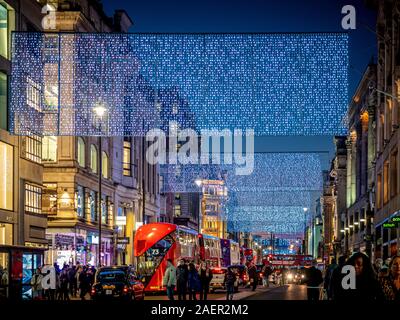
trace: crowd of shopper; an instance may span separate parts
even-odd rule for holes
[[[54,264],[55,276],[55,289],[44,289],[42,284],[43,276],[41,268],[37,268],[36,273],[31,277],[32,297],[33,299],[64,300],[69,300],[72,298],[80,298],[84,301],[86,296],[90,291],[92,285],[93,285],[96,269],[94,266],[77,264],[78,265],[72,265],[64,264],[61,269],[57,263]]]
[[[189,295],[189,300],[197,300],[197,294],[200,300],[207,300],[208,296],[210,283],[213,276],[212,272],[207,262],[201,262],[197,268],[193,262],[188,263],[183,259],[180,260],[176,269],[171,259],[167,259],[167,267],[164,274],[163,285],[166,287],[167,295],[170,300],[174,300],[174,290],[176,286],[179,301],[180,300],[186,300],[187,294]]]

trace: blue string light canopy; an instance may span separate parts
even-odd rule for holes
[[[12,68],[9,121],[11,133],[18,135],[46,135],[91,136],[95,135],[112,136],[144,136],[151,128],[161,128],[163,123],[176,117],[159,109],[172,97],[161,92],[175,90],[191,115],[180,119],[181,126],[198,130],[207,129],[254,129],[255,135],[273,136],[280,135],[338,135],[347,133],[342,119],[346,112],[347,101],[348,37],[347,33],[196,34],[40,33],[16,32],[12,36]],[[102,104],[106,110],[103,128],[100,132],[94,122],[93,109],[95,104]]]

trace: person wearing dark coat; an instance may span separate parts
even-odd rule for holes
[[[258,275],[256,267],[254,264],[255,263],[251,263],[248,270],[250,280],[252,287],[252,291],[256,291],[255,290],[257,286],[258,280]]]
[[[349,265],[354,267],[355,271],[355,289],[350,288],[342,290],[342,296],[338,299],[343,299],[347,301],[354,300],[366,301],[383,300],[384,298],[383,292],[376,275],[370,260],[368,256],[360,252],[356,252],[347,261],[345,265]]]
[[[177,288],[178,300],[186,300],[187,285],[188,279],[189,270],[187,264],[186,264],[184,259],[181,259],[177,268],[176,267],[177,283]]]
[[[341,283],[343,278],[344,274],[342,274],[342,269],[346,262],[346,256],[340,256],[338,259],[338,263],[337,267],[333,270],[331,275],[328,287],[328,298],[334,300],[341,300],[343,295],[343,288]]]
[[[192,262],[189,265],[188,280],[188,284],[189,300],[197,300],[196,295],[196,293],[200,291],[201,287],[200,278],[195,266]]]
[[[79,280],[80,298],[85,301],[85,297],[88,292],[89,292],[90,286],[90,277],[87,273],[87,266],[83,267],[83,271],[79,273]]]
[[[69,287],[70,293],[72,297],[76,297],[77,289],[76,272],[77,270],[75,265],[73,265],[68,271],[68,277]]]
[[[207,296],[209,291],[209,286],[213,276],[211,269],[209,267],[207,262],[203,262],[201,265],[200,270],[200,277],[201,287],[200,296],[200,300],[207,300]]]
[[[319,300],[319,296],[320,290],[319,286],[323,281],[322,272],[318,269],[316,267],[316,261],[313,261],[313,266],[308,269],[306,273],[307,273],[307,277],[306,281],[307,287],[307,296],[308,300]]]
[[[226,289],[226,300],[233,300],[234,290],[234,288],[236,280],[236,275],[233,271],[232,268],[228,268],[227,272],[225,273],[224,282]]]

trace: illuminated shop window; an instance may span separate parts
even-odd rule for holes
[[[42,202],[43,212],[47,213],[48,214],[57,214],[57,207],[58,199],[57,188],[57,184],[55,183],[44,183],[43,186]]]
[[[77,158],[79,166],[84,167],[85,167],[85,143],[82,137],[78,137],[77,155]]]
[[[92,144],[90,148],[90,154],[91,164],[90,162],[91,169],[93,173],[97,173],[98,159],[98,155],[96,146]]]
[[[57,160],[57,137],[55,136],[44,136],[42,140],[42,161],[45,162],[56,162]]]
[[[14,168],[13,163],[13,148],[11,145],[4,143],[0,141],[0,173],[1,171],[0,180],[0,209],[13,210],[13,180],[14,176],[13,171]]]

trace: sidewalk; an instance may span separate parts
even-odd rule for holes
[[[234,300],[241,300],[260,293],[265,293],[267,292],[283,286],[285,285],[271,285],[268,287],[262,287],[261,285],[257,287],[255,291],[252,291],[250,288],[240,289],[239,292],[234,294],[233,299]],[[226,296],[223,297],[215,299],[216,300],[226,300]]]

